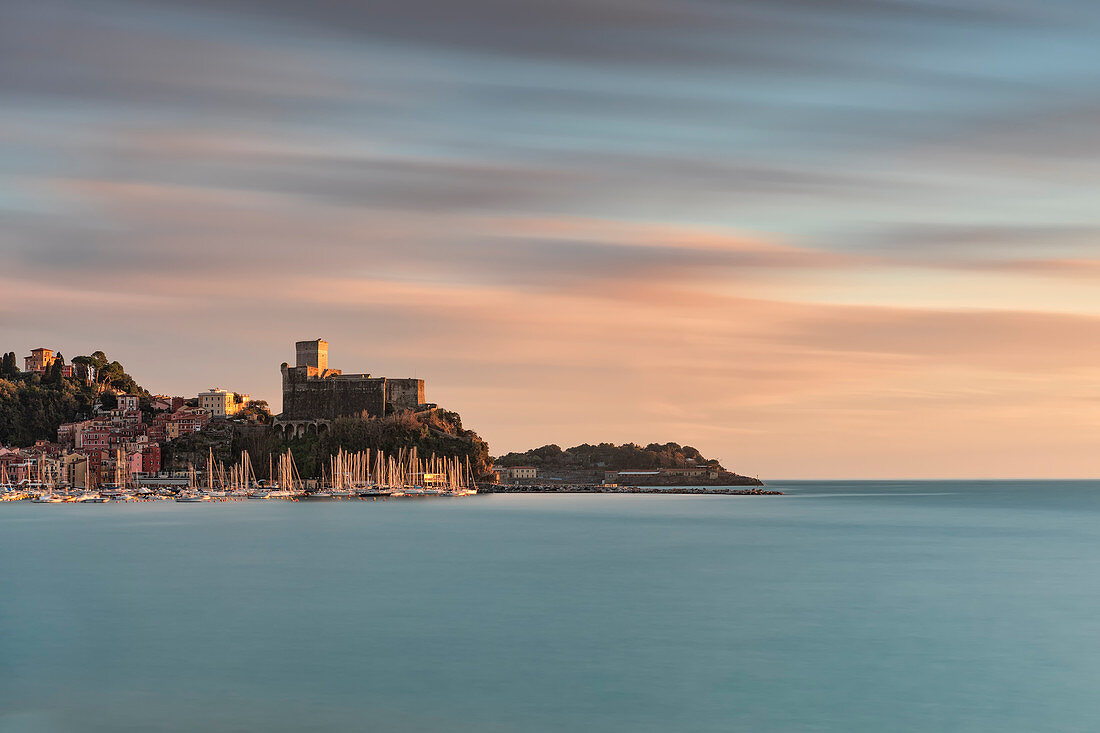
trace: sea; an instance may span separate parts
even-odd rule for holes
[[[334,502],[147,503],[94,505],[0,504],[0,733],[160,731],[595,732],[864,731],[1100,731],[1100,481],[776,481],[784,496],[609,495],[490,495],[467,498]]]

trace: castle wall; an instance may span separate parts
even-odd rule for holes
[[[424,380],[416,379],[398,379],[386,378],[386,402],[396,410],[414,409],[419,405],[425,403],[425,397]]]
[[[385,414],[386,394],[386,380],[382,378],[343,379],[334,375],[327,378],[318,378],[316,370],[305,367],[283,367],[283,401],[282,420],[330,420],[345,416],[358,416],[364,412],[372,416],[381,416]]]

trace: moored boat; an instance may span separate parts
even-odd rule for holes
[[[390,496],[393,490],[380,487],[371,488],[359,491],[357,495],[361,497],[369,497]]]

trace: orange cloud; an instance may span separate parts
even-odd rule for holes
[[[45,332],[68,352],[107,348],[151,386],[186,394],[218,382],[279,403],[278,366],[297,337],[329,338],[336,367],[428,379],[429,399],[457,410],[501,452],[551,442],[676,440],[690,443],[741,471],[768,476],[855,475],[1084,475],[1094,473],[1085,444],[1100,438],[1096,417],[1100,319],[1084,313],[895,306],[893,292],[879,302],[850,304],[821,301],[807,284],[858,282],[871,269],[886,277],[913,271],[872,258],[811,250],[750,233],[570,217],[505,217],[446,212],[416,217],[337,206],[305,206],[274,193],[84,179],[56,184],[111,214],[116,227],[96,250],[97,261],[67,271],[66,258],[80,255],[81,237],[55,251],[21,250],[2,279],[6,340],[39,341]],[[123,330],[60,327],[89,312],[95,324],[126,323]],[[211,352],[219,359],[179,358]],[[1039,455],[1064,459],[1050,467]]]

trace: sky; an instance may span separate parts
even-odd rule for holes
[[[1100,477],[1100,4],[1087,0],[729,0],[311,0],[1,0],[0,5],[0,350],[59,349],[68,356],[103,349],[153,391],[188,395],[215,386],[250,393],[280,409],[280,362],[294,360],[293,341],[326,338],[335,369],[426,380],[428,400],[459,412],[498,454],[552,443],[673,441],[693,446],[735,471],[765,477]]]

